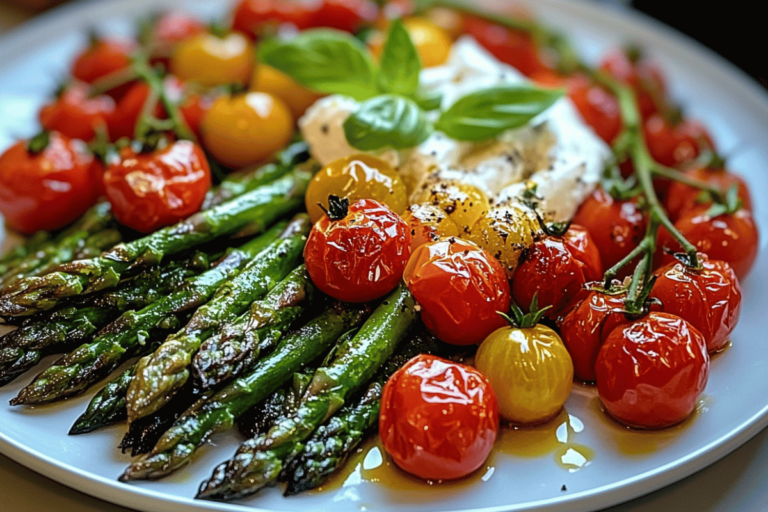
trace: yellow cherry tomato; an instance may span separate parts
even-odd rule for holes
[[[389,163],[370,155],[358,154],[336,160],[327,165],[313,177],[308,187],[305,200],[310,219],[315,222],[322,218],[324,212],[320,205],[327,208],[329,194],[348,198],[351,204],[360,199],[373,199],[387,205],[391,209],[400,215],[407,207],[406,189],[399,175]]]
[[[404,20],[404,24],[409,33],[421,60],[423,67],[431,67],[444,64],[448,58],[452,42],[447,32],[426,18],[415,17]],[[386,37],[386,31],[377,31],[370,35],[368,42],[369,47],[374,56],[380,58]]]
[[[236,83],[244,85],[248,84],[254,69],[254,48],[248,39],[239,33],[231,33],[223,37],[209,33],[202,33],[180,43],[176,48],[171,58],[170,69],[173,74],[183,81],[193,81],[209,87]]]
[[[203,117],[201,128],[202,139],[204,146],[216,160],[229,167],[239,168],[265,160],[287,145],[293,133],[293,121],[289,109],[281,100],[267,93],[250,92],[242,95],[234,96],[222,96],[217,99]]]
[[[526,207],[518,204],[492,209],[473,225],[469,234],[469,239],[476,243],[495,257],[502,265],[507,275],[511,279],[517,267],[522,253],[544,234],[535,213]]]
[[[413,202],[419,204],[429,204],[437,207],[445,211],[449,218],[458,226],[460,233],[467,234],[475,223],[489,212],[490,207],[488,199],[484,192],[473,185],[457,181],[445,181],[440,183],[425,184],[416,195]]]
[[[259,64],[253,74],[249,90],[269,93],[281,99],[290,110],[296,122],[313,103],[323,96],[318,93],[314,92],[299,84],[282,72],[270,66],[263,64]]]
[[[563,342],[555,331],[543,325],[535,325],[528,328],[504,327],[493,332],[483,341],[475,357],[475,366],[490,381],[498,400],[500,415],[507,421],[518,424],[535,424],[542,423],[556,416],[563,406],[571,390],[574,370],[571,358]]]
[[[409,207],[409,208],[402,217],[408,225],[411,232],[411,252],[423,244],[438,241],[442,238],[458,237],[460,233],[458,226],[449,218],[445,212],[436,206],[428,204],[416,204]]]
[[[464,21],[462,15],[456,10],[444,7],[432,7],[425,14],[426,18],[435,25],[445,31],[448,36],[454,41],[464,34]]]

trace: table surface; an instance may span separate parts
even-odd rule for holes
[[[673,485],[644,497],[602,512],[650,512],[665,511],[688,512],[759,512],[768,510],[768,488],[765,484],[768,479],[768,430],[765,430],[739,449],[717,463]],[[3,490],[3,511],[8,512],[36,512],[50,510],[61,512],[132,512],[128,509],[98,500],[56,483],[0,455],[0,486]],[[27,10],[6,4],[0,0],[0,35],[34,15]]]

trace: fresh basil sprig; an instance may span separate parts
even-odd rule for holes
[[[420,144],[430,136],[431,129],[424,112],[415,102],[402,96],[388,94],[369,99],[362,104],[359,110],[348,117],[344,123],[345,136],[349,144],[358,149],[366,151],[390,147],[397,149],[404,149],[414,147]]]
[[[392,22],[387,39],[384,45],[380,61],[380,69],[377,82],[382,92],[399,94],[409,96],[415,93],[419,84],[419,75],[422,65],[418,52],[409,34],[402,21],[398,19]]]
[[[504,131],[523,126],[554,104],[564,94],[562,90],[542,89],[527,85],[503,85],[478,91],[463,97],[442,113],[435,126],[436,129],[457,140],[478,142],[494,138]]]

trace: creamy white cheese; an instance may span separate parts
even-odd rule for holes
[[[456,141],[439,132],[434,133],[418,147],[402,151],[389,149],[373,153],[389,162],[398,169],[412,194],[417,194],[423,185],[445,180],[458,180],[480,187],[492,200],[495,206],[517,202],[527,180],[531,180],[538,184],[537,192],[543,199],[541,209],[553,220],[568,220],[574,215],[578,205],[593,191],[611,151],[581,119],[570,101],[564,98],[526,126],[505,132],[494,140],[478,144]],[[469,36],[464,36],[455,43],[446,64],[423,70],[420,77],[423,88],[442,94],[442,108],[446,109],[466,94],[498,85],[523,83],[527,80],[514,69],[498,61]],[[331,96],[320,100],[300,119],[299,126],[313,156],[323,165],[361,151],[349,146],[344,135],[343,124],[347,117],[359,108],[359,104],[350,98]]]

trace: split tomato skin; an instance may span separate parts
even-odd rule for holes
[[[402,470],[427,480],[453,480],[467,476],[481,467],[491,452],[499,429],[499,416],[497,399],[489,382],[481,373],[473,368],[429,355],[421,355],[414,358],[390,378],[383,390],[379,427],[384,448]]]
[[[692,269],[679,262],[671,263],[656,271],[657,278],[650,296],[660,301],[662,311],[681,317],[698,330],[704,336],[709,354],[723,350],[740,317],[742,295],[738,279],[729,264],[716,260],[710,260],[704,255],[700,255],[701,269]]]
[[[395,213],[385,205],[373,200],[361,199],[349,207],[348,215],[339,220],[332,220],[326,215],[313,226],[305,247],[304,256],[309,276],[318,289],[336,299],[348,302],[367,302],[384,296],[399,284],[410,255],[410,234],[407,224]]]
[[[16,143],[0,156],[0,211],[11,228],[24,234],[30,234],[42,230],[49,231],[61,228],[74,221],[97,201],[99,194],[98,179],[94,159],[83,142],[71,139],[56,132],[50,132],[48,145],[38,153],[29,152],[25,141]]]
[[[684,173],[689,178],[709,185],[726,192],[735,185],[738,191],[738,196],[742,201],[742,207],[752,212],[752,201],[749,189],[744,180],[738,175],[721,168],[713,169],[704,166],[688,170]],[[665,208],[669,217],[673,222],[689,211],[711,203],[711,201],[699,202],[699,198],[703,195],[701,190],[679,182],[672,182],[669,186],[665,200]]]
[[[74,82],[64,90],[56,100],[44,106],[39,113],[39,120],[44,129],[48,131],[56,131],[72,139],[79,139],[87,142],[95,138],[95,131],[98,127],[107,125],[107,120],[113,113],[115,109],[115,102],[110,96],[102,95],[90,98],[90,86],[82,82]]]
[[[404,272],[405,282],[421,307],[421,316],[427,328],[441,340],[454,345],[472,345],[480,343],[495,330],[505,326],[506,322],[497,312],[508,312],[510,305],[510,288],[502,267],[494,258],[474,243],[456,238],[452,238],[422,245],[415,250]]]
[[[599,396],[608,413],[615,419],[628,426],[645,429],[657,429],[669,427],[686,419],[694,411],[698,397],[704,389],[708,379],[710,362],[703,336],[692,326],[680,317],[660,312],[653,312],[643,318],[615,329],[607,337],[600,351],[595,367]]]
[[[112,209],[118,221],[132,229],[144,233],[149,233],[177,222],[199,211],[211,184],[211,175],[209,166],[203,150],[191,141],[183,140],[171,143],[165,147],[149,153],[137,153],[128,147],[121,151],[119,161],[108,166],[104,176],[106,194],[112,205]]]

